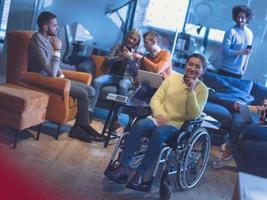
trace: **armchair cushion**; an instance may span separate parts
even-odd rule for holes
[[[12,84],[2,84],[0,88],[0,107],[5,109],[6,110],[12,111],[17,113],[21,113],[25,111],[32,110],[37,110],[44,105],[46,108],[48,101],[48,97],[46,98],[41,98],[39,97],[47,96],[45,94],[31,90]]]
[[[254,101],[254,97],[250,94],[253,84],[253,82],[248,80],[242,80],[230,77],[227,77],[212,73],[206,73],[204,76],[204,82],[208,87],[213,88],[216,92],[212,92],[209,96],[209,101],[220,104],[224,106],[230,111],[232,111],[233,107],[233,103],[237,101],[241,101],[248,104],[252,103]]]
[[[0,84],[0,124],[17,130],[22,130],[29,127],[37,125],[43,122],[45,118],[48,101],[49,96],[43,93],[32,90],[12,84]]]
[[[237,91],[241,91],[245,94],[250,94],[253,84],[253,82],[249,80],[242,80],[235,78],[230,77],[226,77],[221,75],[208,72],[204,74],[203,79],[204,83],[209,87],[212,88],[216,91],[223,92],[233,91],[233,90]]]

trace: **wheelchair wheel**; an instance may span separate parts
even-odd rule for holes
[[[185,190],[194,187],[198,182],[202,176],[207,165],[209,157],[210,147],[210,137],[206,129],[201,127],[196,129],[192,132],[192,135],[187,144],[188,145],[187,149],[181,157],[182,159],[178,162],[176,180],[178,184],[179,188]]]
[[[171,196],[172,191],[171,190],[171,186],[169,185],[168,178],[168,172],[169,174],[168,170],[165,169],[163,172],[161,180],[159,193],[160,195],[160,199],[165,200],[169,200]]]

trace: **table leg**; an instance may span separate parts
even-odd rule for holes
[[[109,112],[107,118],[106,118],[104,126],[102,131],[102,135],[105,136],[105,134],[107,131],[106,132],[107,127],[110,122],[113,112],[115,104],[114,102],[113,102],[109,110]]]
[[[108,129],[108,133],[105,140],[104,145],[105,149],[106,148],[109,142],[113,129],[113,124],[115,123],[117,112],[119,107],[118,104],[115,104],[114,107],[114,111],[112,115],[110,123],[107,125],[109,125]]]

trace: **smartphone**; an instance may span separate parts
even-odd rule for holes
[[[246,48],[248,49],[252,49],[252,45],[247,45]]]

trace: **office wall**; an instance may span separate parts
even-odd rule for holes
[[[59,25],[62,27],[67,24],[78,22],[83,25],[86,29],[90,31],[90,32],[94,38],[95,43],[96,47],[106,49],[110,49],[116,43],[120,41],[121,37],[121,33],[120,28],[108,17],[110,16],[105,14],[106,11],[110,11],[126,2],[126,0],[108,1],[110,0],[97,0],[99,1],[91,0],[63,0],[65,1],[54,0],[51,5],[47,6],[41,6],[41,10],[37,12],[39,13],[44,10],[51,11],[57,14]]]
[[[267,4],[263,4],[263,2],[258,0],[234,0],[236,1],[228,0],[191,0],[191,2],[188,19],[189,23],[202,25],[205,27],[218,29],[222,30],[226,30],[234,24],[232,17],[232,7],[236,5],[247,5],[253,9],[255,13],[255,16],[252,22],[248,25],[252,30],[254,35],[253,46],[253,52],[251,56],[249,61],[247,70],[244,76],[245,79],[250,79],[265,84],[267,80],[267,60],[266,56],[267,48]],[[216,44],[208,41],[208,54],[214,56],[220,53],[219,49],[220,43]]]
[[[36,22],[36,18],[41,11],[46,10],[53,12],[57,15],[59,24],[62,27],[67,24],[78,22],[88,29],[93,36],[95,43],[95,47],[105,50],[110,50],[114,45],[116,43],[120,41],[122,36],[119,25],[110,19],[110,15],[105,15],[105,12],[112,10],[119,6],[124,4],[128,0],[115,0],[117,1],[101,0],[96,1],[94,0],[34,0],[11,0],[10,14],[8,22],[7,31],[18,30],[28,30],[32,29],[37,30]],[[5,73],[5,60],[3,60],[0,69],[0,73]]]
[[[126,0],[54,0],[12,0],[8,25],[8,31],[21,29],[27,30],[32,28],[36,29],[36,26],[32,26],[32,20],[35,24],[36,18],[32,19],[32,17],[36,17],[41,10],[49,10],[56,13],[58,15],[59,25],[62,26],[69,23],[78,22],[90,31],[94,38],[96,43],[96,47],[104,49],[110,49],[115,43],[121,39],[120,29],[110,18],[105,12],[113,9],[128,1]],[[253,50],[245,77],[265,84],[267,77],[267,60],[266,56],[267,48],[267,38],[266,34],[267,30],[267,5],[262,2],[264,1],[254,0],[192,0],[190,9],[196,15],[190,16],[190,22],[199,23],[211,28],[219,28],[224,30],[233,24],[231,17],[231,9],[233,5],[242,4],[249,4],[255,12],[255,20],[249,25],[253,31],[254,35]],[[4,73],[6,70],[2,67],[6,64],[1,64],[0,73]],[[0,63],[5,63],[4,58]],[[36,11],[35,13],[35,8],[41,8]],[[202,3],[202,6],[197,5]],[[215,47],[216,50],[219,46]]]
[[[7,31],[20,30],[28,30],[31,28],[32,18],[34,13],[35,1],[36,0],[12,0],[11,2],[9,16],[8,18]],[[5,74],[6,70],[5,68],[6,64],[6,46],[4,43],[4,47],[2,59],[0,61],[0,72],[1,74]]]

